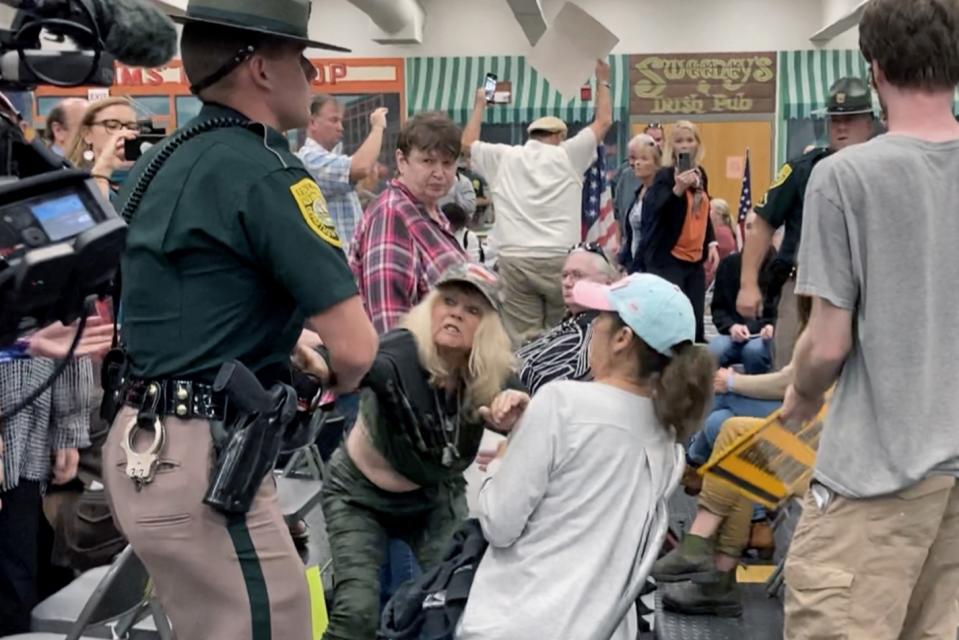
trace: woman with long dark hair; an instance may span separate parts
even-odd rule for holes
[[[477,571],[457,636],[461,640],[503,640],[517,638],[588,638],[615,612],[617,603],[630,583],[634,560],[654,524],[655,505],[664,497],[676,465],[675,440],[701,420],[710,401],[714,361],[704,347],[693,344],[695,323],[690,302],[673,284],[650,274],[636,274],[611,285],[580,281],[572,294],[579,306],[597,311],[589,353],[594,382],[564,381],[547,384],[535,395],[511,435],[503,456],[489,465],[490,477],[480,491],[478,517],[489,546]],[[636,613],[632,607],[613,637],[618,640],[637,637]],[[492,423],[513,419],[518,408],[500,399],[491,408]]]

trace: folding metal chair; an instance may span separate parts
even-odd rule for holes
[[[128,545],[117,557],[95,586],[82,606],[78,605],[77,589],[65,594],[70,585],[38,605],[32,612],[31,633],[12,636],[6,640],[65,640],[85,640],[93,638],[155,639],[172,640],[172,632],[165,614],[153,594],[150,580],[145,568]]]

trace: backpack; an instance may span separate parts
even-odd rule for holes
[[[376,640],[452,640],[459,620],[464,610],[475,573],[488,545],[477,519],[469,519],[454,534],[439,563],[421,576],[403,584],[389,601],[383,613]]]

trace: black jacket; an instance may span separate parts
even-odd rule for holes
[[[733,324],[745,324],[749,329],[750,334],[758,334],[766,324],[776,324],[778,300],[768,297],[766,283],[769,267],[776,255],[775,249],[770,249],[760,268],[760,290],[764,292],[763,309],[761,317],[746,321],[736,310],[736,301],[740,288],[740,283],[742,260],[741,254],[733,253],[721,261],[716,274],[711,309],[713,323],[720,334],[728,335]]]
[[[629,274],[642,270],[642,242],[634,256],[632,252],[633,230],[629,217],[638,200],[643,188],[641,181],[628,200],[628,206],[623,217],[620,221],[621,227],[621,245],[618,260]],[[646,227],[645,218],[647,214],[644,208],[642,227]],[[645,208],[648,201],[644,200]],[[648,196],[648,191],[644,196]]]
[[[673,260],[672,253],[680,237],[687,216],[687,201],[685,195],[677,196],[672,192],[675,185],[675,167],[665,167],[659,171],[644,200],[643,229],[639,253],[641,260],[639,265],[643,271],[652,266],[668,265]],[[715,238],[711,220],[707,220],[703,251],[702,263],[708,255],[708,246]],[[703,181],[704,197],[708,197],[708,178],[704,169],[700,168]]]

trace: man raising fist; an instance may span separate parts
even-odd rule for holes
[[[374,110],[370,115],[370,134],[351,157],[334,151],[343,139],[343,118],[344,108],[332,95],[322,94],[316,96],[311,103],[306,142],[297,154],[320,187],[345,253],[353,237],[355,228],[362,214],[362,208],[354,188],[357,182],[365,178],[373,172],[381,151],[387,123],[387,109],[383,107]]]

